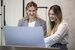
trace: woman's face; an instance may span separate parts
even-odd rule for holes
[[[32,6],[33,7],[29,7],[27,11],[29,19],[31,19],[35,18],[37,12],[36,8]]]
[[[56,20],[55,15],[53,11],[54,10],[50,10],[49,15],[49,19],[50,17],[51,22]]]

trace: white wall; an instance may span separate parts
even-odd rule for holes
[[[22,18],[23,14],[23,0],[3,0],[3,6],[6,5],[5,6],[5,16],[6,26],[17,26],[18,24],[18,20]],[[2,16],[1,21],[2,19],[2,24],[0,25],[4,26],[3,23],[4,25],[3,21],[4,23],[4,9],[3,11],[4,7],[3,7],[2,8]],[[1,33],[0,36],[1,36],[2,35],[2,37],[1,37],[0,37],[1,38],[2,38],[2,46],[3,45],[5,45],[4,36],[3,36],[3,31],[2,34]]]
[[[8,26],[17,26],[18,24],[18,20],[22,18],[23,12],[22,13],[23,9],[23,0],[3,0],[5,7],[5,12],[6,24]]]
[[[1,44],[1,14],[0,16],[0,46]],[[0,15],[1,13],[1,0],[0,1]]]
[[[0,46],[1,44],[1,28],[0,30]],[[1,15],[0,17],[0,29],[1,27]]]

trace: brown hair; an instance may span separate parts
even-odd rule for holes
[[[49,10],[48,15],[49,16],[50,12],[50,10],[53,10],[56,20],[57,20],[54,27],[54,34],[56,32],[59,25],[62,21],[63,20],[62,16],[62,12],[60,6],[56,5],[52,5],[54,6],[51,6]],[[49,17],[50,25],[50,27],[52,27],[52,26],[51,22],[50,17]],[[49,32],[50,31],[49,33],[51,33],[52,29],[51,31],[51,28],[50,28]]]

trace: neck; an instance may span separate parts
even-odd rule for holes
[[[37,19],[35,18],[31,18],[33,19],[29,19],[29,23],[33,22]]]

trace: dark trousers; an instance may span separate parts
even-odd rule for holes
[[[60,50],[68,50],[67,45],[65,44],[57,43],[53,45],[50,47],[56,48],[60,48]]]

